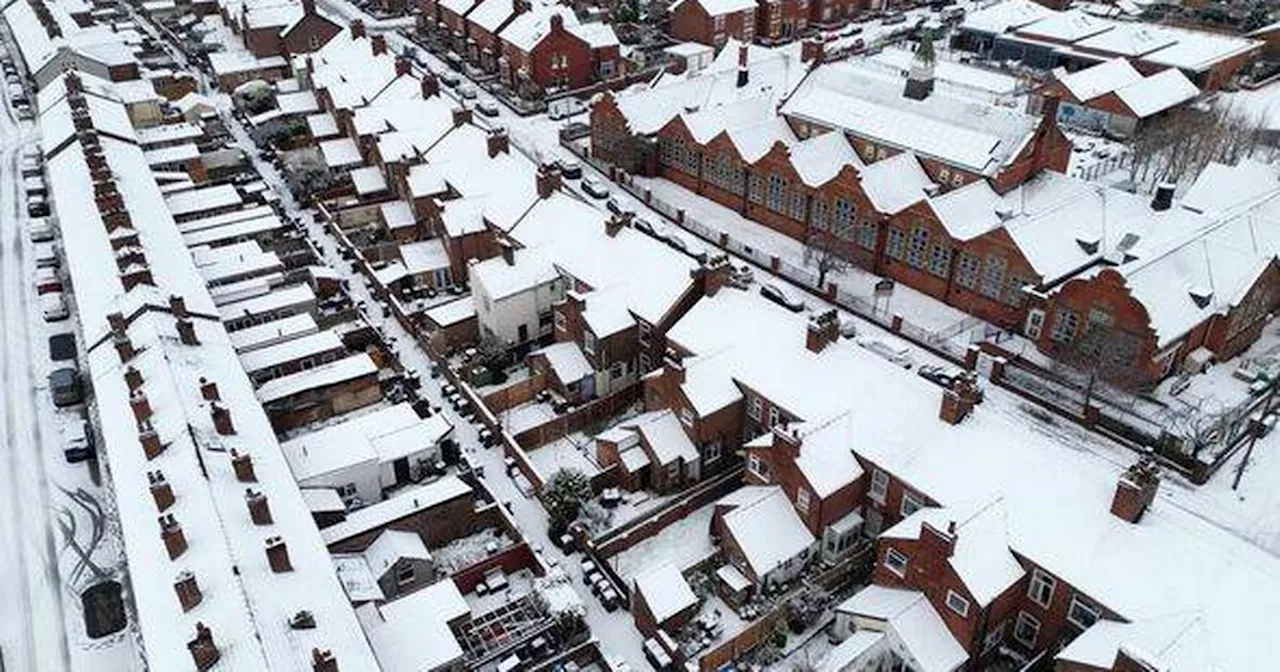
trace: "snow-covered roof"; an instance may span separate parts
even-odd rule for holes
[[[281,319],[263,323],[231,333],[230,340],[234,348],[242,355],[277,342],[316,332],[318,328],[314,318],[307,312]]]
[[[476,314],[474,304],[468,296],[433,307],[425,312],[426,317],[435,324],[443,327],[455,324],[470,318],[474,318]]]
[[[565,26],[576,25],[578,21],[576,16],[570,8],[563,6],[552,6],[538,5],[516,16],[500,33],[500,38],[525,53],[531,52],[552,30],[552,17],[558,16]]]
[[[482,0],[467,16],[467,20],[492,34],[497,32],[508,19],[515,13],[514,0]]]
[[[283,56],[275,56],[257,57],[245,50],[235,50],[231,51],[215,51],[207,55],[211,67],[219,77],[227,75],[273,69],[284,69],[288,67],[288,62]]]
[[[217,310],[222,320],[230,321],[240,318],[256,316],[287,308],[313,306],[317,298],[309,284],[301,283],[275,289],[268,294],[224,305],[218,306]]]
[[[676,0],[670,4],[670,12],[674,10],[685,2],[696,2],[710,16],[718,16],[746,10],[754,10],[757,4],[756,0]]]
[[[999,34],[1011,29],[1027,25],[1053,15],[1053,10],[1031,0],[1006,0],[966,14],[961,26],[963,29],[993,34]]]
[[[279,94],[276,98],[278,109],[285,114],[311,114],[320,112],[320,106],[313,91],[308,90]]]
[[[1155,665],[1152,669],[1167,670],[1225,670],[1203,644],[1209,637],[1202,616],[1195,612],[1181,612],[1130,623],[1101,619],[1057,653],[1056,659],[1100,669],[1110,669],[1120,650],[1145,652],[1144,661]]]
[[[1072,42],[1086,38],[1104,31],[1110,29],[1110,24],[1104,20],[1079,10],[1072,9],[1067,11],[1053,13],[1040,20],[1022,27],[1018,32],[1065,42]]]
[[[411,166],[407,180],[414,197],[438,195],[450,187],[465,199],[484,197],[482,216],[495,226],[505,230],[513,226],[538,200],[536,178],[538,167],[533,161],[518,151],[500,152],[491,157],[488,151],[489,132],[471,124],[464,124],[448,131],[425,152],[426,162]]]
[[[496,302],[556,281],[560,276],[551,262],[547,251],[540,249],[520,249],[514,251],[513,263],[509,264],[500,256],[472,264],[468,267],[469,281],[491,300]]]
[[[204,130],[195,123],[183,122],[164,124],[135,129],[135,133],[138,143],[144,147],[151,145],[187,140],[192,140],[200,138],[204,135]]]
[[[450,266],[450,260],[441,239],[437,238],[429,240],[403,244],[399,246],[399,251],[407,273],[414,275],[432,272]]]
[[[618,46],[620,42],[611,24],[597,21],[582,23],[566,24],[566,30],[584,41],[593,49],[598,49],[613,46]]]
[[[572,341],[563,341],[535,351],[530,354],[538,354],[545,357],[556,377],[564,384],[572,384],[578,382],[583,378],[594,373],[594,369],[581,350],[578,344]]]
[[[343,350],[344,346],[341,339],[336,333],[330,330],[326,330],[306,335],[301,335],[296,338],[241,354],[240,361],[247,373],[253,373],[320,354]]]
[[[845,417],[811,430],[803,424],[792,427],[790,431],[803,439],[795,463],[818,498],[822,499],[855,482],[863,475],[863,470],[849,447],[853,424]]]
[[[421,537],[418,533],[388,529],[381,532],[362,553],[375,577],[383,575],[402,559],[431,560],[431,555]]]
[[[726,564],[716,570],[716,575],[719,580],[723,582],[730,591],[735,593],[749,588],[751,585],[750,581],[737,568],[730,564]]]
[[[1055,78],[1079,101],[1084,102],[1142,80],[1143,76],[1132,66],[1127,58],[1117,57],[1068,74],[1064,69],[1054,71]]]
[[[449,627],[449,622],[471,614],[470,608],[452,579],[446,579],[387,603],[370,602],[356,609],[356,615],[383,672],[421,672],[441,669],[463,659],[463,649]]]
[[[862,188],[877,210],[884,213],[896,214],[911,205],[925,199],[929,191],[937,186],[923,169],[917,157],[912,152],[903,152],[874,163],[862,169],[860,176]],[[986,180],[977,180],[984,184]]]
[[[132,125],[126,109],[116,99],[104,97],[87,91],[84,98],[92,125],[100,134],[106,134],[118,139],[131,142],[136,141],[138,137]],[[66,98],[62,97],[50,107],[42,108],[39,119],[39,124],[42,144],[46,153],[54,150],[75,136],[76,130],[70,103]]]
[[[365,37],[353,37],[350,29],[340,31],[322,47],[310,55],[312,85],[315,90],[325,90],[335,109],[351,109],[368,105],[376,99],[398,79],[414,79],[409,76],[396,75],[395,56],[390,50],[375,56],[372,50],[372,39]]]
[[[257,395],[262,404],[268,404],[285,399],[303,392],[330,386],[377,373],[378,367],[367,353],[358,353],[336,361],[268,381],[258,388]]]
[[[351,512],[343,522],[325,528],[320,532],[326,544],[332,544],[381,527],[393,521],[434,507],[449,500],[469,495],[473,492],[472,488],[455,476],[450,475],[425,485],[402,490],[394,496],[382,501]]]
[[[793,167],[807,186],[819,187],[835,177],[848,164],[862,172],[865,168],[856,151],[843,133],[830,132],[796,143],[789,148],[789,156]]]
[[[410,204],[403,199],[384,203],[378,207],[384,224],[391,230],[413,227],[417,221],[416,216]]]
[[[723,520],[727,533],[732,536],[754,574],[761,580],[770,572],[809,549],[816,543],[815,539],[798,515],[781,487],[773,486],[760,489],[754,501],[743,503],[724,515]]]
[[[326,112],[324,113],[310,115],[306,118],[308,129],[314,138],[325,138],[338,135],[339,131],[337,123],[332,114]]]
[[[1200,90],[1178,69],[1172,67],[1116,90],[1117,96],[1140,118],[1145,118],[1166,110],[1195,98],[1200,94]]]
[[[634,428],[641,436],[645,445],[649,446],[659,466],[665,466],[681,458],[686,464],[697,463],[700,456],[696,447],[689,438],[675,414],[669,411],[663,411],[650,414],[619,424],[620,427]]]
[[[980,606],[985,606],[1025,575],[1023,568],[1010,552],[1006,513],[1003,501],[998,499],[983,504],[943,508],[926,507],[915,512],[882,534],[882,538],[919,540],[926,524],[935,531],[954,538],[953,553],[946,560]]]
[[[914,661],[922,672],[951,672],[961,668],[970,656],[956,640],[928,599],[921,592],[889,588],[873,584],[860,591],[835,608],[839,611],[883,622],[886,633],[896,638],[903,646],[893,647],[895,651],[904,652]]]
[[[174,217],[185,217],[211,210],[216,210],[243,204],[243,199],[234,185],[222,184],[177,192],[166,196],[165,201]]]
[[[385,595],[365,558],[359,554],[333,554],[332,559],[337,577],[348,597],[353,603],[385,600]]]
[[[357,194],[363,196],[380,193],[387,190],[387,184],[382,171],[378,166],[364,166],[351,170],[349,174]]]
[[[144,153],[150,166],[157,166],[170,163],[191,161],[200,157],[200,151],[195,143],[186,143],[152,150]]]
[[[698,599],[690,586],[681,573],[679,568],[670,563],[663,563],[638,574],[634,579],[635,588],[644,599],[650,610],[655,622],[660,626],[668,619],[687,609],[698,605]]]
[[[364,161],[360,153],[358,145],[352,139],[344,137],[319,143],[319,148],[328,168],[339,168],[362,165]]]
[[[782,109],[783,114],[803,120],[845,130],[874,142],[909,151],[975,172],[992,175],[1015,156],[1038,126],[1040,119],[1019,111],[936,90],[922,101],[904,97],[905,75],[855,61],[824,64],[815,70],[787,100]]]
[[[1191,211],[1211,216],[1222,215],[1229,210],[1270,195],[1280,186],[1280,175],[1273,165],[1245,159],[1234,165],[1212,162],[1204,168],[1180,199],[1182,207]]]

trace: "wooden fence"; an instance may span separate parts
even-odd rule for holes
[[[525,450],[531,450],[597,424],[619,413],[640,399],[643,385],[639,383],[635,383],[604,397],[594,400],[589,403],[534,427],[523,430],[514,437],[517,444]]]

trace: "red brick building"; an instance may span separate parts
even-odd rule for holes
[[[230,24],[238,27],[247,49],[256,57],[283,56],[317,51],[340,31],[340,27],[332,21],[321,16],[316,11],[314,0],[303,0],[299,3],[283,2],[276,4],[243,5],[240,16]]]
[[[672,36],[677,40],[697,42],[721,48],[729,38],[743,42],[752,43],[756,37],[757,0],[684,0],[673,5],[670,11],[670,28]]]
[[[526,98],[539,98],[548,91],[583,88],[597,81],[615,76],[619,71],[619,42],[611,27],[604,23],[581,24],[568,8],[539,8],[521,14],[500,32],[502,58],[499,62],[499,75],[507,85]]]

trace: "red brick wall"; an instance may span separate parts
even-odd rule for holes
[[[696,0],[686,0],[671,13],[670,28],[672,36],[679,41],[691,41],[719,47],[731,38],[741,41],[749,41],[753,38],[755,29],[754,12],[744,11],[724,15],[722,30],[716,31],[714,20]]]
[[[1138,368],[1154,379],[1160,375],[1152,360],[1156,352],[1156,336],[1150,325],[1150,320],[1144,306],[1131,296],[1123,277],[1115,270],[1105,269],[1092,278],[1081,278],[1068,281],[1047,301],[1045,324],[1037,344],[1040,350],[1051,355],[1068,348],[1053,341],[1051,336],[1060,310],[1066,308],[1073,310],[1078,316],[1077,338],[1087,329],[1090,312],[1096,308],[1112,315],[1112,326],[1116,329],[1133,334],[1141,342],[1135,362]]]
[[[922,591],[958,642],[968,651],[974,651],[980,644],[976,642],[978,626],[981,616],[981,609],[948,561],[951,549],[950,542],[940,538],[927,527],[922,527],[919,540],[879,538],[877,545],[877,560],[872,579],[876,585]],[[885,557],[890,547],[909,557],[904,576],[900,577],[886,566]],[[967,616],[961,616],[946,605],[947,591],[953,591],[970,602]]]
[[[504,42],[504,53],[511,63],[520,63],[528,68],[532,81],[544,88],[555,86],[566,86],[570,88],[581,88],[593,83],[594,77],[591,48],[586,42],[566,31],[559,16],[552,17],[550,33],[527,54],[510,44]],[[565,68],[552,68],[555,56],[563,56],[568,60]]]
[[[297,24],[290,29],[283,37],[283,47],[285,54],[295,54],[312,52],[324,45],[340,31],[340,26],[327,19],[315,14],[308,14]]]
[[[867,4],[864,0],[809,0],[810,12],[809,19],[811,23],[838,23],[853,17],[866,8]]]
[[[758,5],[756,13],[756,34],[759,39],[775,40],[794,39],[806,28],[810,11],[809,0],[781,0],[775,3]]]
[[[283,54],[283,44],[278,32],[279,26],[247,28],[243,31],[243,38],[247,49],[254,55],[261,58]]]

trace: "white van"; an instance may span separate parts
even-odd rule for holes
[[[28,227],[29,239],[35,243],[47,242],[53,240],[55,236],[55,231],[53,225],[47,217],[40,217],[38,218],[33,218],[28,221]]]
[[[39,301],[44,320],[48,322],[52,322],[67,319],[69,315],[65,297],[62,292],[52,292],[39,295]]]

